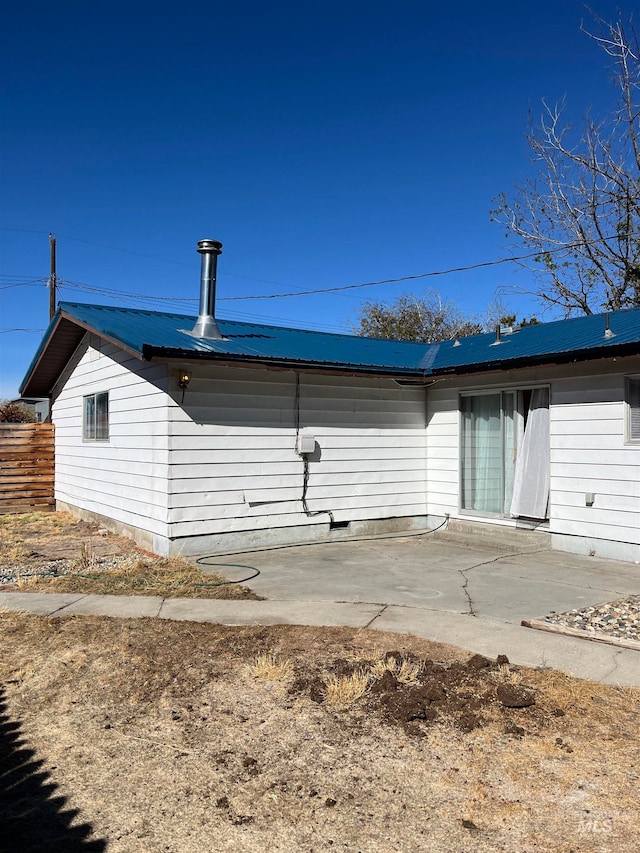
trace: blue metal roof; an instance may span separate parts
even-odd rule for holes
[[[624,346],[640,353],[640,308],[613,312],[608,315],[609,332],[607,332],[607,314],[584,316],[558,321],[525,326],[509,334],[502,334],[498,343],[495,333],[482,334],[441,343],[431,365],[431,373],[461,373],[514,363],[566,361],[612,355]]]
[[[609,355],[640,353],[640,308],[609,314],[610,336],[606,332],[606,315],[594,315],[524,327],[510,334],[503,334],[497,343],[495,333],[482,334],[453,341],[427,344],[335,334],[219,319],[218,324],[225,340],[196,339],[189,333],[195,322],[194,316],[135,309],[64,302],[60,306],[36,353],[21,387],[21,393],[41,393],[45,384],[50,387],[86,329],[128,350],[141,359],[161,358],[198,359],[263,363],[410,377],[436,376],[449,373],[460,374],[484,370],[602,357]]]
[[[76,319],[99,334],[117,341],[141,357],[180,353],[197,357],[240,358],[317,363],[397,371],[415,368],[425,350],[424,344],[366,338],[343,334],[333,334],[253,323],[216,319],[225,340],[215,340],[196,338],[191,335],[195,320],[194,316],[133,309],[66,303],[60,303],[60,310],[64,316]]]

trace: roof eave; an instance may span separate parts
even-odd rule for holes
[[[207,351],[196,351],[143,344],[143,357],[148,360],[210,361],[220,365],[227,365],[253,367],[269,367],[274,369],[325,372],[334,374],[376,377],[384,376],[389,378],[422,377],[426,374],[422,369],[416,368],[399,369],[392,367],[343,363],[337,363],[299,359],[269,357],[262,355],[237,355]]]
[[[120,340],[96,329],[63,310],[59,309],[52,319],[48,327],[20,386],[19,390],[20,396],[50,396],[52,389],[76,348],[86,333],[92,333],[122,349],[141,360],[142,354]],[[56,338],[60,337],[64,327],[76,326],[79,331],[77,335],[68,335],[59,357],[56,361],[59,368],[57,372],[53,371],[46,372],[41,369],[46,356],[50,355],[52,348],[56,346]],[[41,376],[44,371],[45,377]]]
[[[605,346],[595,347],[556,353],[548,353],[532,356],[525,356],[509,359],[486,361],[463,365],[431,369],[431,375],[438,376],[464,375],[499,370],[506,370],[555,364],[564,364],[601,359],[606,357],[636,355],[640,354],[640,345],[638,341],[619,344],[609,344]]]
[[[62,319],[61,311],[58,311],[51,320],[35,353],[19,388],[19,392],[20,396],[37,396],[28,392],[28,387],[34,374],[39,366],[46,351],[50,341],[59,325]]]

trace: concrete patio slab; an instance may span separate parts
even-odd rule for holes
[[[239,562],[246,569],[258,569],[261,573],[248,583],[256,593],[278,600],[317,600],[419,605],[437,598],[439,608],[455,610],[466,610],[466,599],[457,570],[473,567],[478,560],[478,551],[471,552],[462,546],[433,544],[426,559],[424,540],[404,538],[392,540],[378,540],[362,542],[341,542],[253,552],[227,558],[211,558],[209,570],[228,576]],[[495,551],[481,550],[484,559],[494,556]]]
[[[208,560],[211,569],[225,575],[240,563],[244,570],[257,569],[261,572],[249,584],[257,593],[273,599],[302,601],[309,600],[342,601],[420,607],[481,616],[518,624],[524,619],[600,603],[636,592],[640,589],[640,565],[593,558],[547,550],[519,553],[507,548],[499,549],[483,542],[466,545],[442,539],[415,537],[311,545],[254,552]]]

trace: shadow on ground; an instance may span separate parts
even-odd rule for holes
[[[27,748],[21,735],[19,723],[11,720],[8,714],[4,690],[0,689],[0,851],[30,853],[99,853],[106,850],[106,840],[87,840],[93,831],[89,823],[76,824],[79,813],[77,809],[65,809],[66,798],[56,794],[57,785],[51,781],[48,773],[42,769],[44,762],[36,757],[34,750]]]

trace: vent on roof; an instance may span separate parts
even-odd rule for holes
[[[196,337],[218,340],[225,340],[218,327],[215,317],[217,258],[222,252],[222,243],[215,240],[205,239],[199,241],[197,250],[201,257],[201,269],[199,315],[191,334]]]
[[[604,337],[608,339],[615,337],[615,335],[610,327],[610,316],[608,311],[605,316],[605,328]]]

